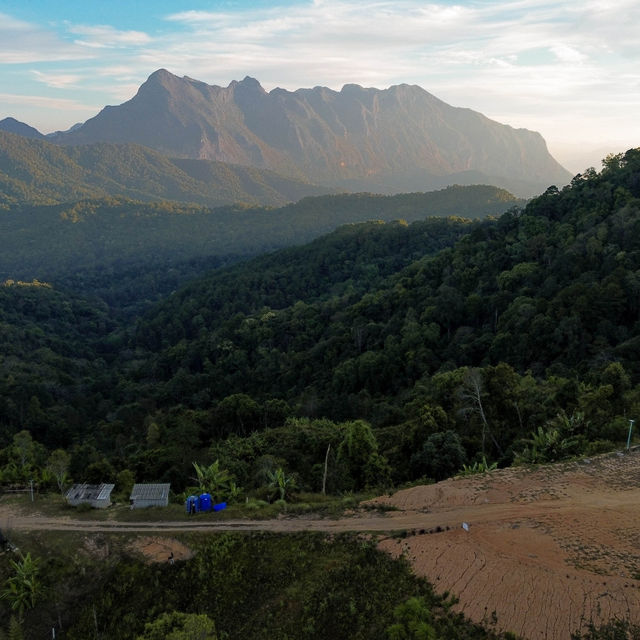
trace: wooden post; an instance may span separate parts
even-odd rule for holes
[[[328,464],[328,459],[331,445],[329,444],[326,452],[324,468],[322,487],[322,494],[325,495],[326,493],[326,483]]]

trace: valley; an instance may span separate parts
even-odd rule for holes
[[[0,206],[0,492],[0,528],[19,549],[0,556],[0,638],[35,640],[53,632],[69,640],[183,640],[223,638],[525,640],[632,638],[640,627],[638,525],[640,458],[633,426],[640,410],[640,148],[612,155],[572,178],[548,153],[541,134],[500,124],[472,110],[452,107],[414,84],[397,84],[383,90],[359,87],[266,90],[251,76],[222,88],[159,69],[139,87],[134,97],[62,132],[46,135],[8,117],[0,125]],[[112,484],[115,506],[101,513],[65,506],[64,491],[75,483]],[[170,484],[171,505],[163,512],[135,513],[127,507],[131,488],[138,483]],[[182,509],[187,497],[204,493],[230,507],[224,515],[187,518]],[[10,496],[33,490],[37,498],[32,506]]]

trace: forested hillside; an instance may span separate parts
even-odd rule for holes
[[[0,434],[4,447],[11,441],[13,434],[25,426],[38,442],[52,448],[60,442],[80,439],[86,434],[96,391],[113,385],[98,345],[117,327],[103,303],[54,290],[50,285],[38,282],[25,282],[8,280],[0,288],[0,376],[2,380]]]
[[[253,205],[278,206],[308,196],[328,193],[329,189],[300,180],[285,177],[271,171],[207,160],[168,158],[153,150],[134,144],[113,144],[99,143],[68,148],[60,147],[42,139],[32,139],[0,130],[0,209],[13,205],[25,203],[35,205],[74,202],[83,198],[103,198],[109,196],[117,196],[149,201],[167,200],[196,203],[212,207],[242,202]]]
[[[34,251],[31,267],[55,274],[55,281],[6,279],[0,291],[0,483],[5,487],[64,488],[72,481],[115,482],[117,494],[124,497],[134,481],[169,482],[177,500],[202,489],[247,511],[298,502],[300,513],[311,508],[306,499],[354,504],[353,492],[377,491],[515,464],[547,462],[624,447],[630,421],[640,414],[640,149],[607,158],[601,173],[590,169],[562,190],[552,187],[522,208],[513,205],[501,215],[472,220],[456,216],[349,224],[311,242],[224,266],[234,255],[195,255],[173,220],[273,216],[305,225],[325,211],[329,222],[348,212],[355,218],[430,211],[428,194],[386,199],[368,195],[313,199],[278,210],[205,212],[195,208],[113,201],[34,211],[50,237],[51,253]],[[330,627],[336,637],[392,637],[417,620],[445,638],[492,636],[450,612],[450,604],[359,540],[293,539],[225,536],[199,546],[196,558],[161,571],[134,561],[94,563],[89,587],[77,571],[79,554],[68,568],[57,559],[47,559],[39,608],[28,609],[27,637],[39,637],[55,619],[70,637],[83,638],[97,628],[122,639],[195,625],[250,637],[256,627],[282,638],[304,627],[303,637],[320,637]],[[82,231],[100,248],[75,264],[49,259],[63,254],[57,224],[81,247]],[[16,264],[39,242],[25,224]],[[248,587],[247,571],[270,589],[268,600]],[[446,199],[468,192],[453,189],[432,196],[443,213]],[[148,220],[157,223],[156,236],[138,237]],[[103,260],[112,246],[119,246],[121,264]],[[171,250],[160,251],[169,229],[177,241]],[[3,225],[17,218],[31,215],[26,210],[8,212]],[[74,596],[80,588],[89,600],[78,608]],[[148,613],[123,626],[136,607]],[[233,571],[220,569],[234,553]],[[180,284],[206,267],[213,270]],[[9,608],[3,600],[0,611],[8,620]],[[7,585],[10,567],[0,563]],[[235,245],[229,223],[228,250]],[[212,584],[223,596],[209,597]],[[120,220],[131,223],[127,238]],[[152,260],[154,241],[161,255]]]
[[[119,198],[109,198],[48,206],[17,206],[0,213],[0,281],[7,278],[29,280],[36,278],[79,292],[98,294],[113,307],[134,306],[172,291],[177,285],[201,274],[203,270],[279,248],[307,242],[344,224],[372,220],[419,220],[429,216],[460,216],[475,218],[502,214],[508,207],[523,203],[506,191],[487,186],[452,187],[436,192],[382,196],[370,194],[348,194],[308,198],[277,209],[237,206],[210,208],[168,202],[146,203]]]
[[[266,468],[295,472],[299,488],[318,491],[325,449],[331,444],[328,485],[332,492],[446,476],[473,464],[536,462],[609,448],[625,439],[628,420],[640,410],[639,370],[637,363],[640,299],[640,151],[608,158],[600,173],[590,169],[561,191],[553,187],[521,209],[514,207],[500,217],[475,221],[432,219],[411,223],[351,225],[301,248],[284,250],[215,272],[176,291],[132,326],[112,319],[104,306],[82,317],[92,330],[70,334],[83,303],[69,300],[73,314],[67,313],[63,294],[40,287],[6,287],[6,294],[25,299],[44,294],[60,324],[28,331],[38,306],[21,303],[21,316],[5,316],[3,331],[25,327],[20,356],[3,353],[2,366],[13,376],[2,376],[3,398],[23,398],[20,407],[5,400],[1,417],[6,447],[15,433],[31,426],[38,409],[61,417],[47,433],[47,446],[71,449],[73,478],[113,477],[127,468],[139,479],[170,480],[177,491],[188,485],[193,460],[219,461],[247,491],[258,490]],[[56,369],[81,366],[90,359],[83,388],[66,387]],[[72,407],[72,419],[65,417],[62,407]],[[50,370],[40,362],[48,353]],[[58,343],[54,335],[70,336]]]

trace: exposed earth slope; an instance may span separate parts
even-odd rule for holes
[[[566,465],[547,466],[534,470],[508,469],[481,476],[449,480],[435,485],[404,490],[379,502],[397,507],[403,515],[424,513],[454,528],[450,531],[429,535],[410,535],[404,540],[388,539],[380,545],[394,555],[406,555],[417,573],[425,576],[441,590],[448,590],[460,598],[459,610],[473,620],[517,633],[525,638],[564,639],[591,619],[597,623],[618,617],[640,623],[640,507],[640,453],[635,452],[624,456],[605,456]],[[470,526],[468,532],[461,527],[464,521]]]

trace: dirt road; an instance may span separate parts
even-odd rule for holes
[[[472,619],[498,629],[511,630],[527,639],[564,640],[590,620],[598,622],[619,616],[640,624],[640,451],[624,455],[604,456],[591,460],[530,470],[510,469],[408,489],[372,502],[397,508],[382,515],[366,511],[341,519],[282,518],[268,521],[193,521],[124,523],[115,521],[96,522],[13,513],[0,503],[0,528],[140,533],[148,546],[160,545],[158,534],[186,531],[270,531],[280,533],[307,531],[342,532],[347,531],[406,532],[405,537],[382,536],[378,546],[394,556],[405,555],[418,575],[424,575],[439,589],[459,596],[458,609]]]

